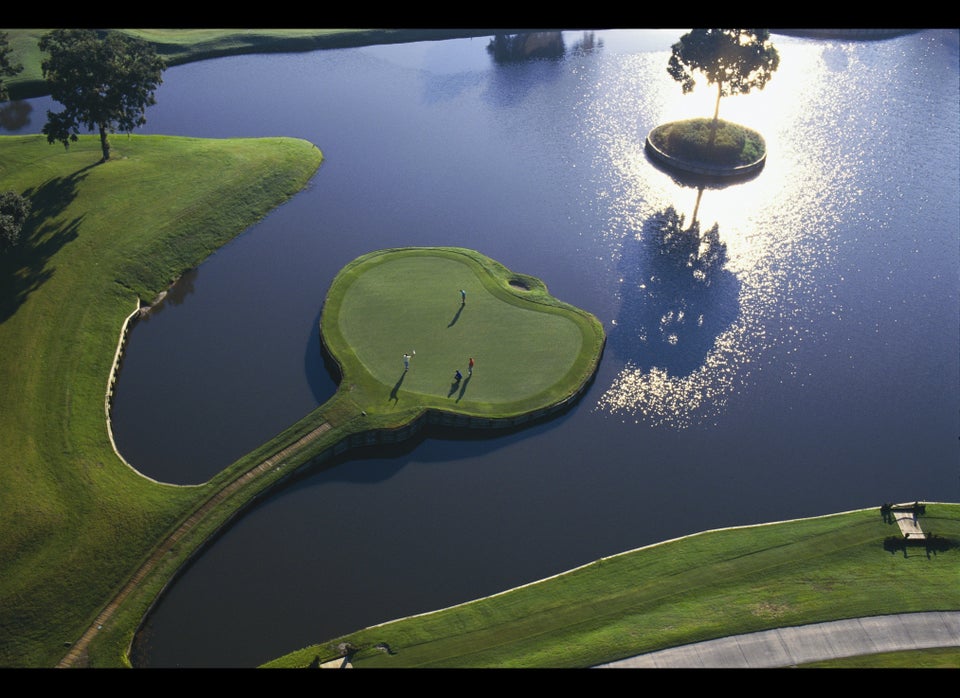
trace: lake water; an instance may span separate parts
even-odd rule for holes
[[[564,32],[564,57],[497,64],[479,38],[291,54],[231,57],[168,69],[143,132],[205,137],[296,136],[317,144],[326,159],[307,188],[190,273],[131,336],[116,394],[112,428],[125,458],[150,477],[181,485],[201,482],[327,400],[336,388],[320,353],[318,325],[322,301],[337,270],[362,253],[397,245],[454,245],[475,248],[510,268],[543,279],[554,296],[595,313],[609,337],[597,378],[574,408],[553,420],[511,433],[476,436],[436,433],[394,449],[354,453],[272,495],[225,532],[177,579],[148,620],[133,652],[136,666],[243,667],[366,626],[488,595],[626,550],[708,529],[812,516],[902,501],[960,501],[960,108],[957,30],[931,30],[882,41],[823,41],[773,35],[782,63],[765,90],[721,100],[720,117],[758,129],[767,140],[768,161],[760,175],[746,182],[696,189],[658,170],[643,154],[645,134],[667,120],[712,115],[714,92],[703,84],[686,96],[665,72],[673,30]],[[668,205],[706,229],[717,223],[728,261],[707,288],[675,275],[650,243],[651,220]],[[3,132],[38,132],[51,102],[38,98],[20,126]]]

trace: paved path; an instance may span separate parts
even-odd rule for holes
[[[928,612],[920,613],[869,617],[771,630],[697,643],[641,655],[601,665],[597,668],[761,668],[790,667],[817,661],[884,652],[943,647],[960,647],[960,612]]]

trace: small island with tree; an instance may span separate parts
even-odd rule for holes
[[[766,144],[761,134],[744,126],[719,119],[719,106],[721,97],[748,93],[755,88],[763,89],[779,65],[779,54],[770,41],[770,32],[766,29],[696,29],[685,34],[673,46],[667,69],[672,78],[681,83],[684,95],[691,92],[696,84],[696,74],[702,74],[710,84],[717,87],[716,105],[712,119],[700,118],[671,122],[655,127],[647,137],[646,149],[653,159],[667,166],[690,174],[725,177],[752,174],[763,167],[766,157]]]

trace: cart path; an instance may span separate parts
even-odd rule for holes
[[[325,422],[318,427],[227,484],[204,503],[158,546],[148,559],[99,614],[93,623],[73,645],[61,661],[57,664],[57,668],[84,667],[88,665],[87,648],[95,636],[109,621],[121,604],[125,601],[138,585],[194,526],[234,493],[247,484],[280,464],[287,458],[332,428],[329,422]]]
[[[960,611],[914,613],[867,617],[790,627],[733,636],[648,653],[600,665],[596,668],[764,668],[793,667],[820,661],[881,653],[947,647],[960,647]]]

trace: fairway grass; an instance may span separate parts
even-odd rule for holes
[[[28,197],[33,205],[21,247],[0,257],[0,385],[4,394],[0,425],[0,667],[52,667],[161,538],[213,490],[213,486],[179,487],[159,484],[137,474],[116,455],[108,435],[105,399],[121,328],[140,303],[153,301],[176,278],[303,188],[323,160],[320,151],[307,141],[280,138],[211,140],[155,136],[112,136],[113,159],[101,165],[98,137],[82,137],[67,150],[40,135],[0,137],[0,191],[13,190]],[[128,616],[126,625],[105,627],[99,645],[92,649],[91,664],[118,667],[145,605],[141,605]]]
[[[504,418],[550,409],[576,395],[593,376],[602,354],[605,339],[602,326],[594,316],[551,297],[541,280],[515,273],[477,252],[460,248],[402,248],[371,253],[351,262],[334,280],[324,306],[321,327],[325,346],[340,364],[344,382],[357,389],[353,397],[370,415],[400,410],[433,408],[486,418]],[[467,366],[470,357],[477,362],[472,374]],[[410,353],[409,370],[403,364],[404,353]],[[457,369],[463,374],[460,381],[454,380]]]

